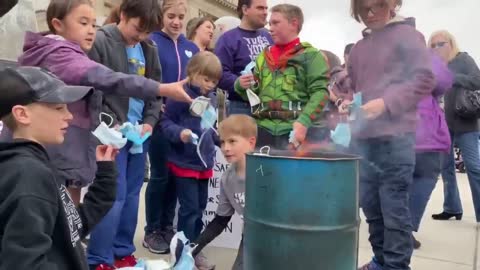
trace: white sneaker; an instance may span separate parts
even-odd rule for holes
[[[210,263],[209,263],[208,259],[204,254],[203,252],[199,252],[195,258],[195,265],[198,270],[214,270],[216,266]]]

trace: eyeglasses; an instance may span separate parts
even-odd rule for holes
[[[432,43],[431,46],[432,49],[441,48],[445,46],[445,45],[449,43],[447,42],[438,42],[436,43]]]
[[[361,15],[366,16],[371,12],[372,14],[376,14],[380,11],[385,9],[387,6],[388,5],[384,2],[379,2],[381,3],[376,3],[373,5],[369,7],[364,7],[366,6],[360,8]]]

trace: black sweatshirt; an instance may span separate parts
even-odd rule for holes
[[[104,216],[114,203],[116,194],[116,174],[114,162],[98,162],[98,170],[94,181],[84,199],[83,205],[76,209],[64,185],[55,176],[55,171],[43,147],[38,144],[28,141],[17,140],[11,143],[0,143],[0,270],[88,270],[84,251],[80,242],[89,232]]]

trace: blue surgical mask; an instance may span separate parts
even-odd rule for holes
[[[217,121],[217,113],[216,109],[212,106],[208,106],[208,107],[201,116],[201,126],[202,130],[209,129],[211,128],[214,129],[215,122]]]
[[[334,131],[331,131],[331,135],[330,136],[333,142],[338,145],[343,145],[341,146],[347,147],[350,145],[351,137],[351,132],[350,127],[348,123],[338,123]]]
[[[101,121],[100,125],[91,133],[104,145],[110,145],[116,149],[120,149],[124,147],[127,143],[127,139],[122,137],[122,133],[114,129],[109,127],[105,122]],[[99,116],[104,115],[111,118],[112,120],[110,124],[111,126],[113,122],[113,118],[109,115],[102,112]]]
[[[152,135],[148,132],[142,136],[141,137],[142,125],[137,124],[136,122],[135,126],[129,122],[125,122],[120,128],[120,132],[130,141],[134,143],[133,144],[137,145],[141,145]]]
[[[171,256],[171,262],[173,265],[173,270],[191,270],[195,268],[195,263],[194,259],[192,255],[192,251],[194,250],[195,246],[191,246],[188,239],[185,236],[183,232],[177,232],[172,239],[170,244]],[[181,248],[181,252],[179,252]]]

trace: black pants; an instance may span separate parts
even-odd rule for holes
[[[289,143],[289,134],[282,135],[276,136],[272,135],[270,132],[263,128],[259,127],[258,130],[258,136],[256,145],[258,149],[264,146],[269,146],[273,149],[284,150],[288,149]],[[310,127],[307,133],[306,140],[311,143],[321,142],[328,138],[329,130],[325,127]]]

